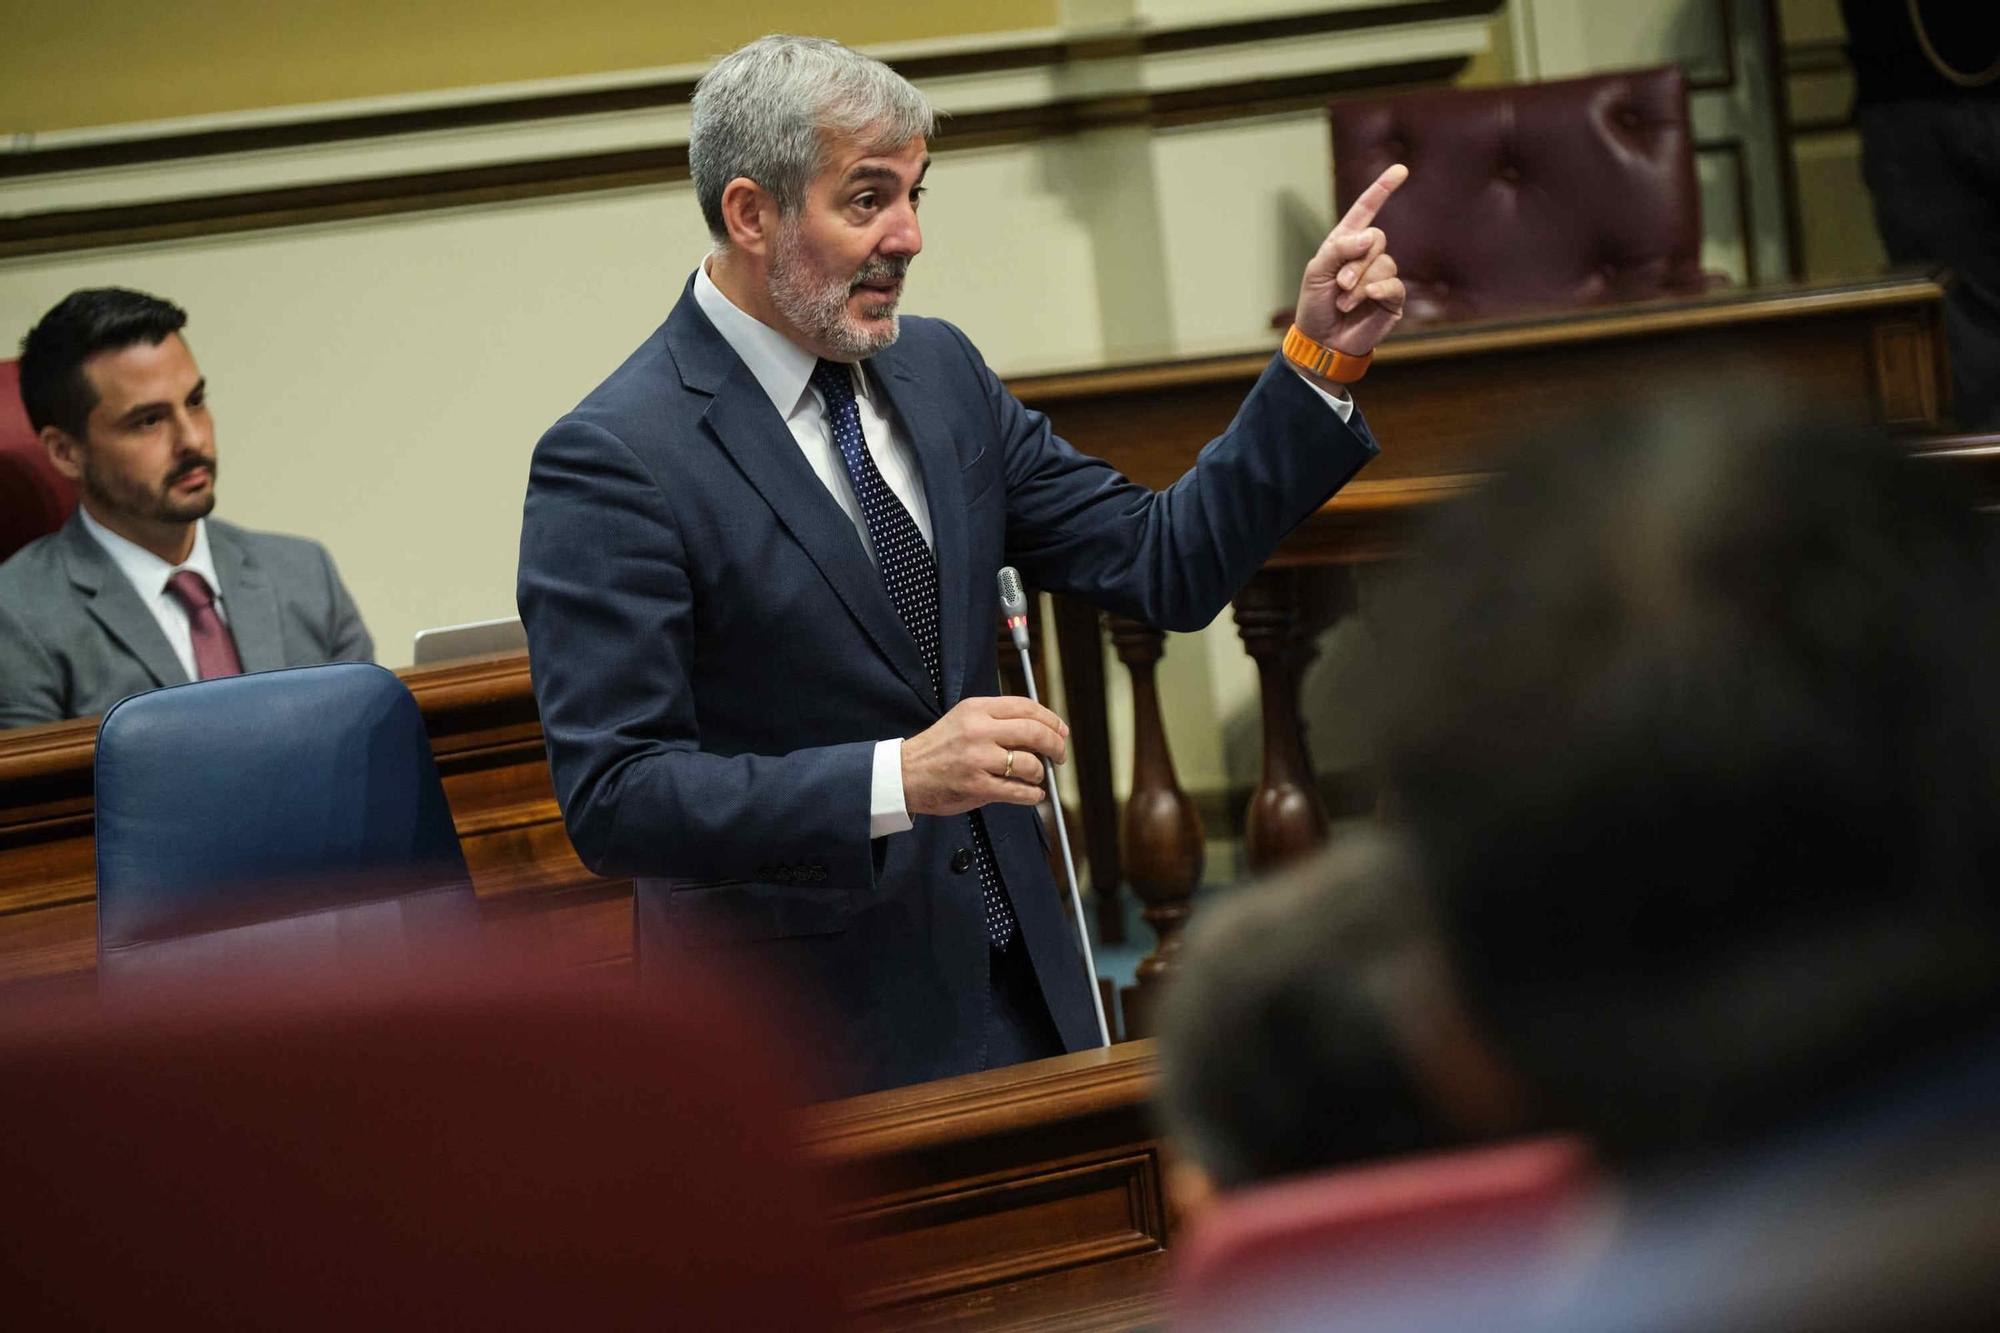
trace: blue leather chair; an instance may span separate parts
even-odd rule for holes
[[[171,968],[196,971],[326,965],[358,950],[380,956],[474,923],[476,911],[469,877],[418,708],[399,678],[371,664],[337,663],[202,681],[131,696],[107,711],[100,728],[95,763],[99,975],[110,982]]]

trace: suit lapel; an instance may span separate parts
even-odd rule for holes
[[[224,525],[209,522],[208,535],[229,627],[245,673],[285,667],[280,613],[275,590],[247,550],[238,535]]]
[[[893,348],[873,359],[877,381],[919,462],[931,524],[939,586],[940,667],[945,696],[942,704],[947,711],[962,697],[970,604],[967,535],[962,472],[948,427],[923,385],[893,353]]]
[[[881,577],[848,518],[796,446],[785,423],[758,382],[701,313],[691,294],[685,295],[667,323],[668,339],[686,384],[713,397],[703,420],[733,461],[817,567],[845,609],[927,708],[936,709],[928,676],[915,643],[895,611]]]
[[[111,639],[139,662],[157,686],[185,683],[189,678],[153,615],[108,553],[83,527],[80,512],[69,519],[62,530],[63,554],[72,584],[81,596],[87,611]]]

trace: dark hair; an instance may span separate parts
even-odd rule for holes
[[[84,361],[97,353],[119,349],[143,342],[155,346],[184,327],[188,316],[180,307],[152,295],[121,288],[76,290],[47,312],[22,340],[19,367],[19,391],[31,425],[38,431],[52,425],[80,440],[97,397],[82,369]]]
[[[1960,1039],[2000,1016],[2000,717],[2000,587],[1983,519],[1934,464],[1910,460],[1877,431],[1810,423],[1744,397],[1680,400],[1551,438],[1437,525],[1400,590],[1385,629],[1382,757],[1474,1016],[1545,1099],[1548,1111],[1628,1157],[1717,1146],[1772,1128],[1886,1075],[1893,1060]]]
[[[1415,1000],[1416,969],[1430,959],[1430,936],[1407,865],[1388,840],[1358,834],[1273,883],[1245,888],[1198,914],[1160,1012],[1160,1115],[1175,1144],[1223,1188],[1447,1145],[1454,1137],[1423,1098],[1388,1015]]]

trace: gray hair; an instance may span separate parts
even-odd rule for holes
[[[935,114],[927,100],[907,80],[883,63],[830,40],[779,34],[763,37],[722,58],[700,79],[693,97],[688,159],[699,202],[712,237],[724,245],[728,235],[722,212],[722,195],[730,180],[747,176],[771,193],[783,216],[795,215],[802,207],[829,137],[867,135],[870,148],[888,152],[934,132]]]

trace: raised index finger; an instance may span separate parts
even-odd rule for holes
[[[1399,186],[1407,179],[1409,172],[1405,165],[1398,163],[1390,166],[1358,197],[1337,226],[1336,231],[1356,231],[1371,225],[1380,209]]]

